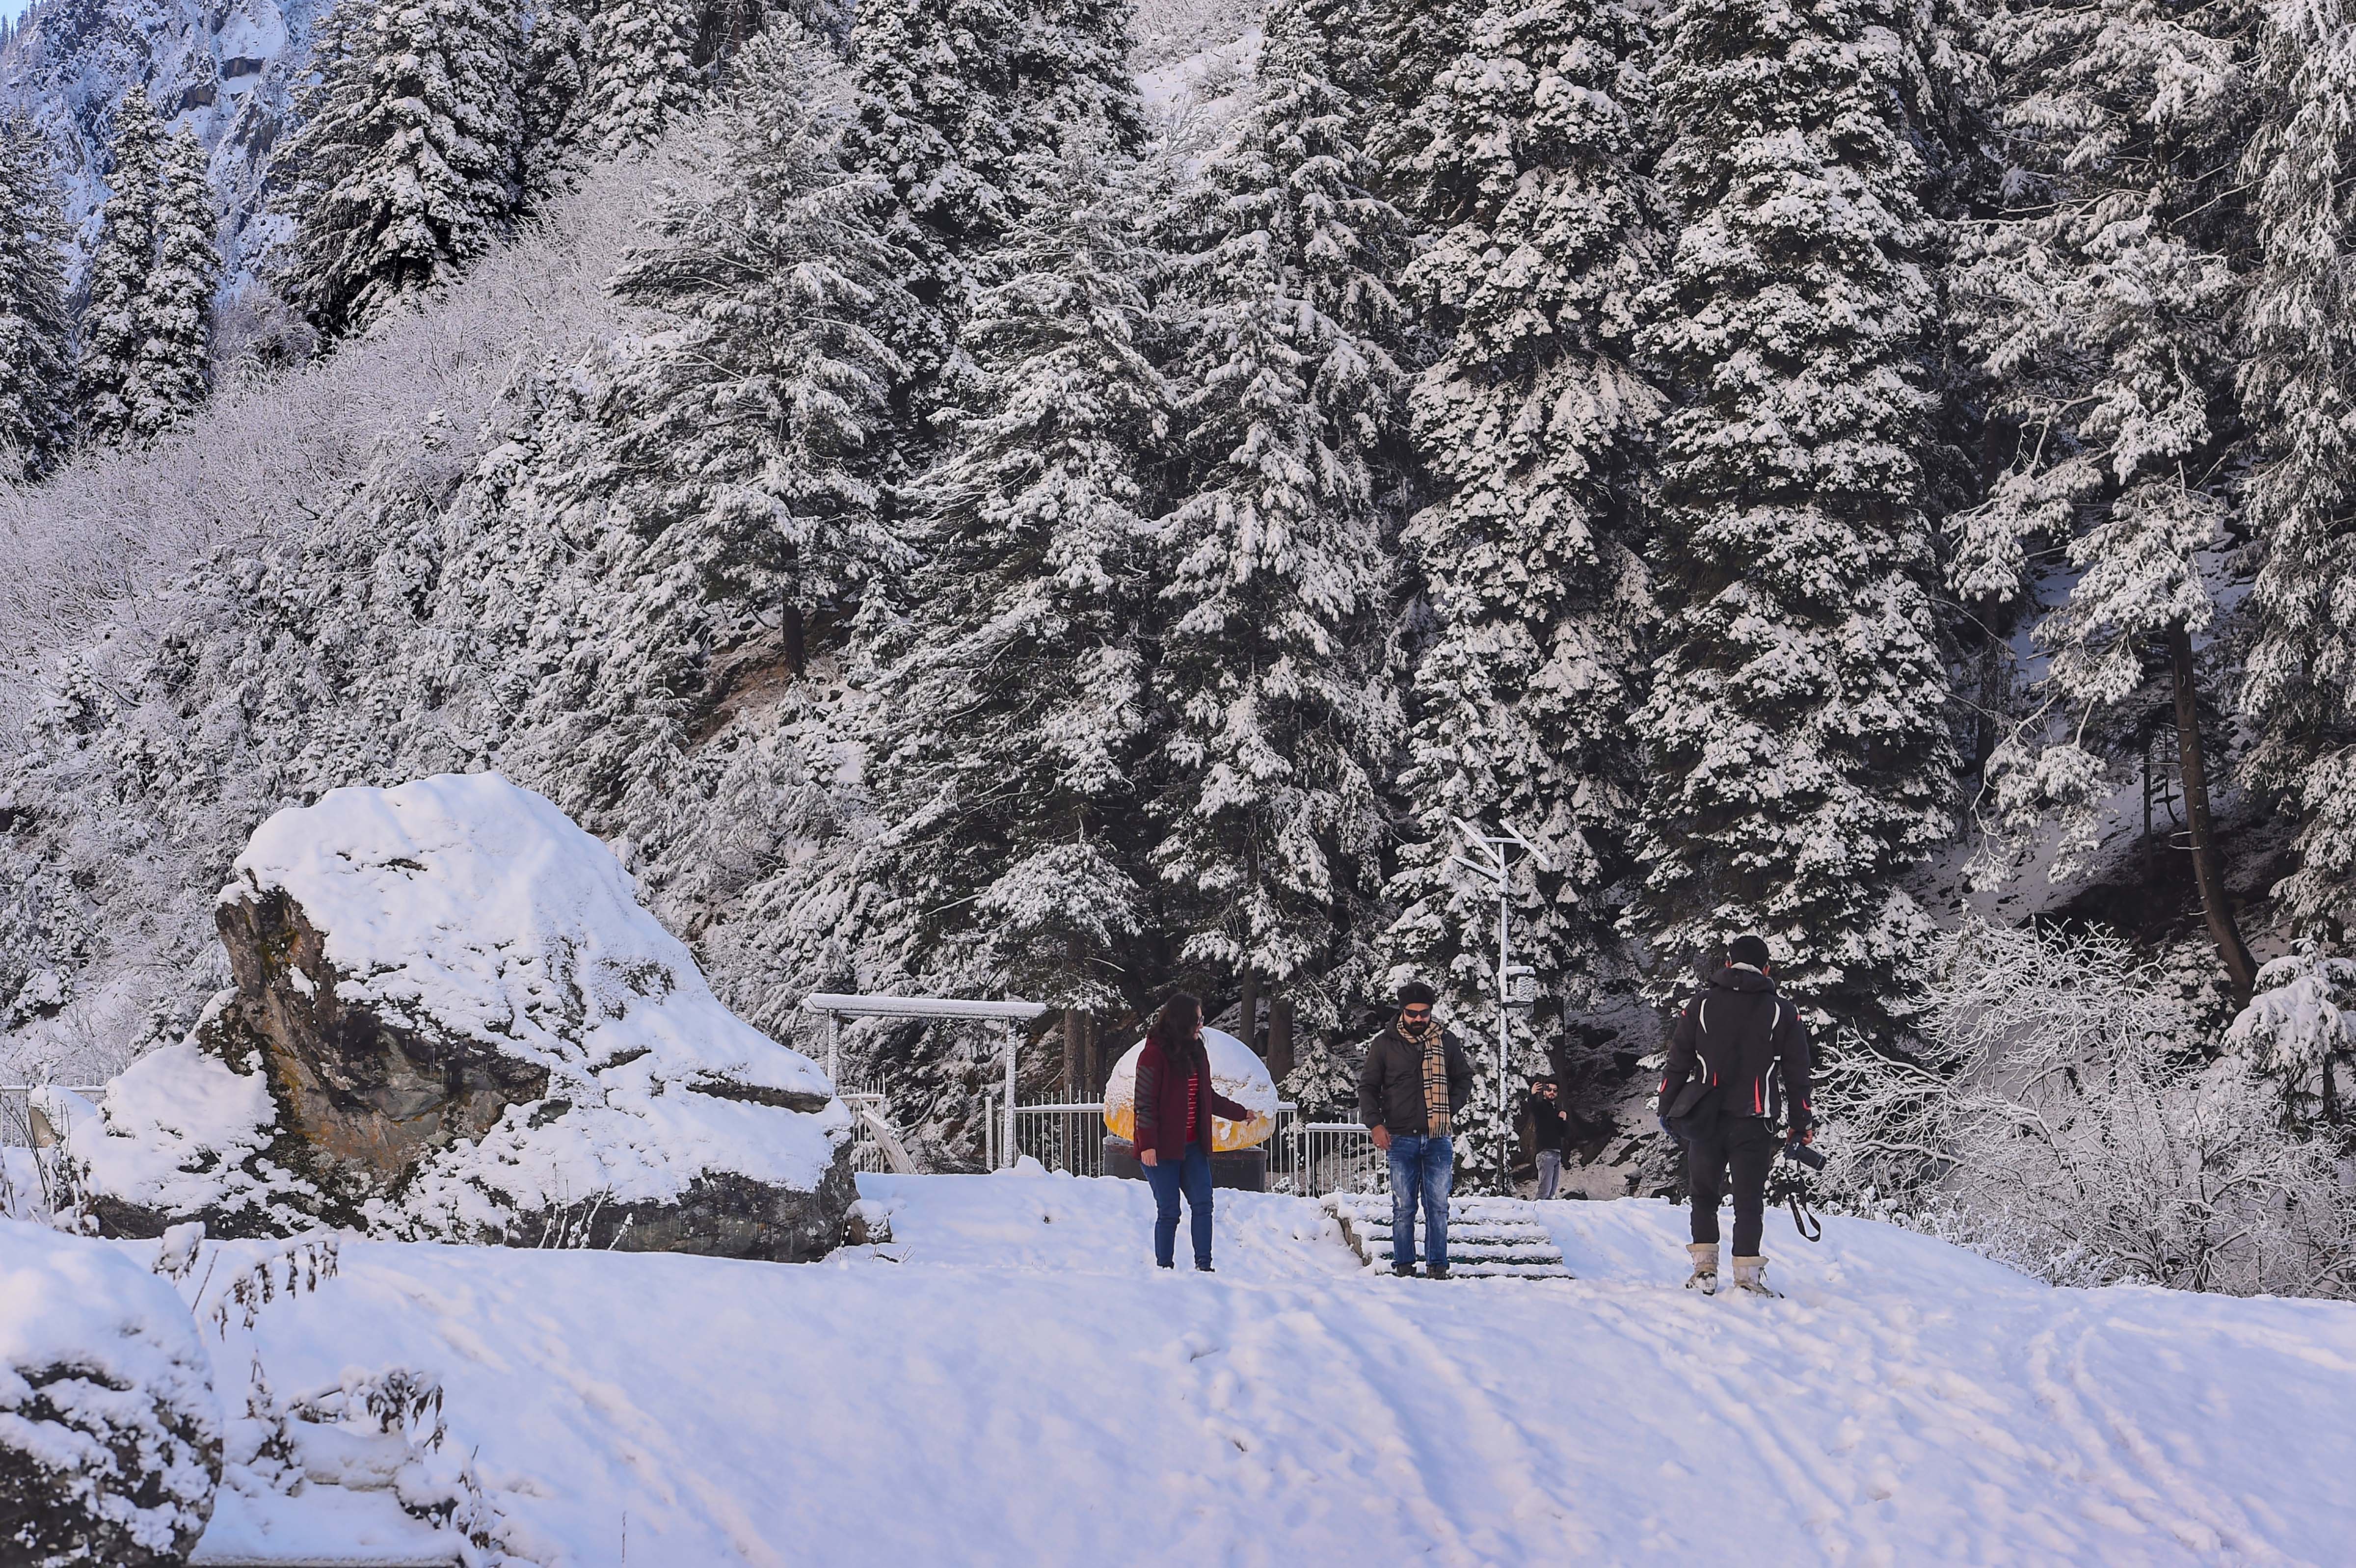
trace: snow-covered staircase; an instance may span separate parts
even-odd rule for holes
[[[1451,1277],[1515,1277],[1567,1279],[1573,1277],[1546,1227],[1536,1219],[1531,1202],[1514,1199],[1451,1198],[1447,1242]],[[1326,1211],[1339,1221],[1344,1240],[1369,1266],[1389,1268],[1393,1236],[1391,1201],[1387,1196],[1333,1194],[1322,1200]]]

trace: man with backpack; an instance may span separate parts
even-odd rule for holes
[[[1719,1254],[1719,1201],[1730,1167],[1735,1214],[1732,1264],[1737,1289],[1762,1296],[1776,1295],[1765,1283],[1762,1245],[1765,1183],[1777,1150],[1779,1125],[1788,1115],[1791,1142],[1813,1141],[1808,1039],[1795,1006],[1776,993],[1767,944],[1747,933],[1728,943],[1725,963],[1685,1008],[1672,1029],[1659,1101],[1663,1124],[1686,1147],[1690,1194],[1693,1272],[1687,1286],[1715,1295]]]

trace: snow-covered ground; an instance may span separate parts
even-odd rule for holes
[[[2356,1307],[2043,1286],[1946,1245],[1883,1225],[1834,1218],[1814,1248],[1772,1216],[1767,1246],[1788,1300],[1705,1299],[1682,1290],[1681,1211],[1651,1200],[1540,1205],[1577,1281],[1401,1281],[1361,1270],[1312,1202],[1223,1193],[1216,1276],[1160,1275],[1146,1266],[1149,1195],[1132,1182],[1006,1175],[861,1179],[862,1194],[891,1211],[894,1241],[801,1267],[655,1255],[345,1243],[337,1278],[260,1307],[252,1329],[205,1328],[227,1382],[254,1349],[281,1394],[402,1365],[443,1382],[449,1448],[468,1455],[509,1546],[551,1564],[1256,1563],[2346,1563],[2355,1549],[2346,1492],[2356,1441]],[[243,1243],[190,1276],[230,1277]]]

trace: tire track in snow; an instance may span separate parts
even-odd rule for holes
[[[2084,1308],[2066,1308],[2029,1341],[2026,1370],[2032,1392],[2070,1442],[2082,1473],[2069,1477],[2090,1490],[2100,1488],[2109,1501],[2082,1496],[2081,1504],[2098,1523],[2158,1533],[2182,1551],[2214,1555],[2227,1547],[2226,1535],[2239,1537],[2230,1546],[2236,1561],[2277,1563],[2288,1561],[2277,1550],[2251,1537],[2245,1527],[2222,1526],[2213,1499],[2205,1498],[2201,1488],[2164,1461],[2147,1443],[2131,1445],[2113,1439],[2133,1427],[2121,1410],[2103,1401],[2086,1360],[2086,1349],[2102,1325],[2088,1326]],[[2150,1477],[2137,1472],[2148,1461],[2166,1473]],[[2089,1402],[2099,1407],[2100,1419],[2087,1409]]]
[[[2208,1553],[2228,1552],[2237,1563],[2278,1563],[2293,1562],[2259,1536],[2246,1515],[2230,1496],[2214,1492],[2167,1457],[2124,1407],[2105,1397],[2103,1381],[2089,1364],[2089,1352],[2100,1336],[2119,1325],[2099,1321],[2085,1324],[2083,1313],[2073,1313],[2068,1367],[2072,1392],[2096,1414],[2083,1417],[2083,1431],[2100,1443],[2120,1475],[2138,1475],[2158,1523],[2187,1546]],[[2180,1511],[2175,1518],[2165,1517],[2165,1505],[2172,1503]]]
[[[1738,1389],[1721,1369],[1724,1357],[1704,1357],[1710,1375],[1687,1378],[1696,1396],[1708,1406],[1720,1429],[1737,1438],[1758,1468],[1781,1484],[1783,1495],[1831,1562],[1843,1562],[1852,1551],[1863,1551],[1875,1563],[1895,1561],[1876,1520],[1863,1535],[1853,1528],[1861,1521],[1852,1500],[1841,1493],[1846,1467],[1815,1461],[1803,1455],[1807,1445],[1794,1443],[1762,1421],[1763,1401],[1756,1392]],[[1792,1327],[1765,1317],[1794,1305],[1789,1301],[1756,1301],[1729,1296],[1678,1304],[1708,1339],[1720,1339],[1741,1344],[1744,1368],[1762,1359],[1771,1365],[1784,1349]]]
[[[1320,1404],[1329,1428],[1339,1427],[1343,1449],[1354,1445],[1370,1449],[1381,1468],[1383,1487],[1427,1544],[1427,1554],[1438,1561],[1457,1564],[1488,1564],[1499,1561],[1500,1552],[1478,1523],[1482,1512],[1435,1493],[1421,1458],[1434,1443],[1457,1444],[1466,1427],[1435,1417],[1427,1420],[1379,1392],[1410,1385],[1426,1392],[1444,1392],[1461,1380],[1461,1368],[1437,1356],[1421,1328],[1408,1324],[1406,1311],[1382,1297],[1392,1281],[1362,1278],[1345,1281],[1339,1289],[1348,1305],[1345,1310],[1287,1314],[1300,1323],[1306,1341],[1298,1363],[1339,1362],[1358,1373],[1351,1386],[1359,1391],[1346,1413],[1333,1411],[1330,1393]],[[1402,1342],[1419,1346],[1425,1363],[1421,1376],[1409,1375],[1399,1366],[1396,1353]],[[1387,1339],[1371,1331],[1380,1325],[1392,1328],[1395,1336]],[[1521,1473],[1536,1481],[1525,1463]]]
[[[637,1451],[623,1450],[625,1458],[662,1499],[675,1507],[682,1500],[672,1478],[683,1478],[694,1500],[725,1533],[743,1560],[755,1568],[787,1568],[787,1560],[766,1543],[760,1529],[735,1497],[707,1478],[698,1456],[673,1440],[658,1416],[640,1406],[624,1388],[584,1369],[575,1358],[560,1324],[541,1314],[528,1311],[521,1316],[545,1328],[547,1349],[543,1369],[578,1399],[584,1408],[626,1434]]]
[[[1431,1333],[1410,1328],[1398,1338],[1419,1350],[1430,1371],[1417,1384],[1451,1396],[1458,1416],[1445,1427],[1460,1443],[1469,1435],[1484,1460],[1478,1472],[1498,1494],[1496,1512],[1520,1524],[1534,1510],[1547,1516],[1541,1526],[1569,1534],[1575,1529],[1586,1532],[1586,1541],[1567,1541],[1565,1550],[1592,1548],[1593,1533],[1550,1479],[1533,1450],[1539,1431],[1506,1411],[1497,1398],[1466,1375],[1470,1358],[1444,1352]],[[1537,1291],[1552,1296],[1569,1288],[1564,1282],[1470,1279],[1451,1284],[1466,1296],[1433,1303],[1446,1309],[1472,1305],[1500,1291]],[[1405,1294],[1387,1289],[1380,1279],[1368,1279],[1373,1305],[1394,1324],[1406,1324]],[[1503,1551],[1491,1531],[1475,1529],[1466,1546],[1495,1556]],[[1484,1517],[1485,1509],[1466,1509],[1475,1520]],[[1446,1321],[1452,1331],[1457,1325],[1453,1312]]]

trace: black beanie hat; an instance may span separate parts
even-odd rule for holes
[[[1744,934],[1736,937],[1728,944],[1729,963],[1750,965],[1764,970],[1771,962],[1769,948],[1763,939],[1754,934]]]

